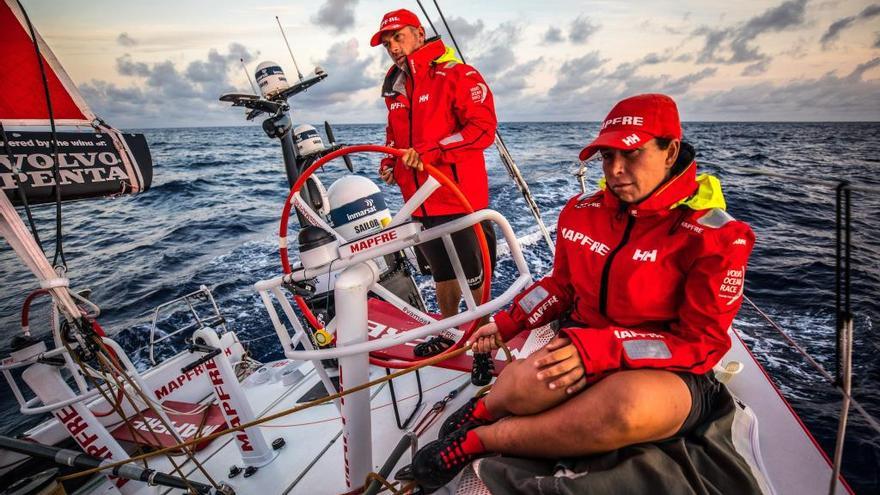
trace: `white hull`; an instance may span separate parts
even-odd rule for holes
[[[231,465],[243,466],[231,434],[219,438],[195,455],[214,479],[231,485],[238,494],[337,494],[347,492],[342,436],[342,419],[334,403],[327,403],[272,421],[261,428],[268,442],[282,436],[287,443],[275,460],[247,479],[241,474],[230,480],[227,475]],[[827,494],[831,470],[827,459],[738,337],[733,336],[733,348],[722,362],[739,361],[745,366],[728,384],[731,391],[754,411],[760,425],[744,421],[734,433],[738,450],[755,466],[762,466],[768,494]],[[321,382],[310,362],[300,365],[305,378],[290,387],[272,380],[261,385],[245,386],[247,398],[257,415],[261,417],[291,408],[304,393]],[[405,432],[397,428],[391,405],[392,401],[387,383],[371,388],[373,469],[377,471]],[[418,417],[453,389],[470,380],[468,374],[439,368],[426,368],[421,371],[424,404]],[[402,417],[407,417],[416,403],[417,386],[413,374],[393,380]],[[184,352],[145,374],[147,381],[159,388],[167,377],[174,377],[181,363],[188,362],[190,354]],[[32,438],[52,444],[66,434],[53,419],[31,431]],[[455,410],[477,391],[470,384],[457,398],[449,402],[446,412]],[[203,386],[193,379],[177,393],[184,397],[204,393]],[[97,485],[91,484],[80,493],[117,493],[108,481]],[[185,463],[184,472],[193,481],[208,482],[192,463]],[[158,457],[151,460],[150,467],[165,472],[174,472],[167,459]],[[136,493],[145,494],[177,493],[174,489],[144,486]],[[441,421],[436,421],[418,441],[422,444],[435,438]],[[469,480],[467,491],[456,491],[456,487],[449,486],[450,493],[475,493],[473,480]],[[371,380],[385,375],[384,369],[371,366]],[[104,410],[107,406],[100,399],[89,406],[93,410]],[[409,463],[410,453],[404,453],[395,469]],[[844,484],[838,480],[837,493],[849,493]],[[759,429],[759,444],[755,444],[754,429]]]

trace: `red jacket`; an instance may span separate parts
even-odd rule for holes
[[[389,70],[383,86],[383,94],[389,112],[385,145],[397,148],[415,148],[420,154],[423,161],[437,167],[456,182],[474,209],[488,208],[488,182],[483,154],[483,150],[493,143],[497,125],[493,97],[481,75],[472,67],[456,60],[453,53],[438,39],[428,43],[408,57],[409,77],[395,65]],[[400,160],[389,157],[381,161],[380,168],[394,166],[393,175],[406,201],[427,180],[427,174],[405,167]],[[418,216],[457,214],[465,211],[451,193],[441,187],[413,215]]]
[[[702,374],[710,370],[730,347],[727,330],[741,305],[747,261],[755,240],[750,226],[727,215],[719,181],[711,176],[696,177],[696,162],[692,164],[638,205],[623,204],[608,190],[572,198],[560,213],[553,273],[527,288],[507,311],[498,313],[495,320],[505,341],[523,329],[532,329],[566,316],[570,321],[563,330],[577,347],[590,382],[617,369],[658,368]]]

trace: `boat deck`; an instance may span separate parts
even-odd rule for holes
[[[326,403],[273,421],[261,428],[268,442],[282,436],[286,442],[275,460],[246,479],[242,474],[230,479],[226,475],[232,465],[243,466],[231,435],[223,436],[198,453],[197,457],[218,482],[228,483],[239,494],[338,494],[347,492],[341,421],[338,408],[332,403]],[[767,481],[765,492],[773,494],[827,494],[831,470],[828,461],[739,338],[733,336],[733,347],[723,362],[738,361],[744,364],[743,370],[732,378],[728,386],[760,419],[760,425],[748,420],[735,427],[734,436],[739,451],[755,466],[760,466]],[[309,362],[300,367],[304,378],[292,386],[270,381],[263,384],[246,386],[245,391],[258,417],[292,408],[305,393],[322,382]],[[388,384],[380,384],[371,388],[373,455],[373,468],[377,472],[405,432],[397,427]],[[428,367],[420,372],[424,396],[418,417],[452,390],[469,381],[468,373]],[[414,374],[393,380],[402,419],[408,417],[417,402],[417,388]],[[446,411],[453,411],[476,392],[477,387],[470,385],[447,405]],[[467,473],[467,491],[456,490],[455,482],[448,487],[449,493],[475,493],[473,471]],[[185,467],[186,475],[195,481],[207,482],[205,478],[190,462]],[[419,440],[422,444],[435,438],[441,421],[436,421]],[[155,469],[171,472],[167,458],[156,458],[149,464]],[[170,494],[177,491],[158,487],[145,487],[140,493]],[[385,375],[384,368],[371,367],[371,380]],[[843,482],[837,481],[837,494],[851,493]],[[395,469],[409,463],[410,454],[405,452]]]

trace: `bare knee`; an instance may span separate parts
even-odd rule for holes
[[[529,409],[530,394],[528,392],[528,368],[524,361],[515,361],[506,365],[497,378],[487,399],[486,404],[490,411],[497,416],[518,415],[524,414],[523,411]]]
[[[610,397],[606,406],[594,412],[598,415],[599,422],[602,426],[592,434],[600,444],[616,448],[625,444],[625,440],[630,439],[639,431],[644,420],[641,414],[637,413],[637,407],[631,397]]]
[[[591,434],[599,444],[612,448],[617,448],[627,445],[666,438],[674,434],[682,424],[690,409],[691,403],[690,394],[683,382],[672,374],[656,376],[656,372],[644,372],[636,371],[608,377],[606,383],[589,392],[601,394],[600,401],[592,401],[597,407],[592,408],[600,427]]]
[[[552,390],[548,388],[547,384],[537,379],[537,372],[532,358],[513,362],[507,365],[499,376],[486,404],[493,413],[497,412],[501,415],[529,415],[541,412],[562,402],[568,398],[563,390]]]

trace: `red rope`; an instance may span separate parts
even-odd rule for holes
[[[21,325],[23,330],[29,326],[29,317],[30,307],[34,299],[36,299],[38,296],[51,294],[48,289],[38,289],[31,292],[25,299],[22,306],[21,315]]]

